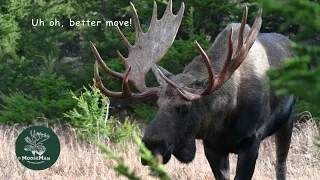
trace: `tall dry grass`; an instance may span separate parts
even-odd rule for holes
[[[88,179],[92,180],[97,179],[104,179],[108,180],[121,179],[127,179],[119,176],[109,167],[115,164],[110,160],[106,160],[97,147],[77,140],[72,132],[59,126],[54,126],[53,129],[59,137],[61,145],[61,151],[60,156],[56,163],[48,169],[40,171],[36,171],[30,170],[22,166],[18,161],[15,155],[15,141],[19,133],[27,127],[15,126],[0,126],[0,180],[11,179],[63,179],[67,180],[78,179],[76,180]],[[288,166],[288,179],[301,180],[316,180],[320,179],[320,150],[315,147],[313,141],[315,135],[319,135],[319,130],[313,120],[311,120],[295,125],[287,166]],[[173,157],[166,166],[166,170],[171,177],[178,180],[185,179],[199,180],[208,179],[214,179],[209,166],[205,157],[201,141],[197,141],[197,152],[196,157],[192,163],[188,164],[182,164]],[[275,171],[274,171],[275,157],[274,138],[267,138],[261,146],[257,163],[253,179],[258,180],[262,180],[275,179]],[[141,179],[153,179],[148,176],[148,168],[141,165],[137,148],[131,141],[127,141],[125,145],[119,146],[109,145],[117,154],[123,154],[124,158],[131,170],[135,170]],[[236,156],[232,155],[230,159],[231,163],[231,173],[232,179],[235,173]]]

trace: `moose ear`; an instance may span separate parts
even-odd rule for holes
[[[175,75],[171,73],[162,67],[158,65],[154,64],[152,66],[152,70],[157,80],[157,81],[161,86],[167,84],[165,80],[160,76],[158,69],[160,69],[163,74],[168,78],[171,79],[172,75],[173,76]]]

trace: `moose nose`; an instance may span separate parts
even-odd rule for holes
[[[160,154],[160,151],[159,151],[161,148],[165,148],[165,142],[163,138],[155,136],[147,137],[149,136],[144,136],[142,140],[142,141],[149,150],[153,152],[153,151],[158,150],[159,152]]]
[[[155,136],[147,137],[149,136],[144,136],[142,140],[143,144],[144,143],[148,150],[150,150],[155,157],[156,157],[157,161],[161,162],[162,164],[162,159],[163,153],[166,153],[167,149],[165,145],[165,143],[164,139]],[[148,165],[148,163],[145,159],[141,158],[141,161],[142,165]]]
[[[156,156],[155,154],[156,162],[160,163],[164,163],[163,158],[164,160],[163,156],[159,153],[158,152]],[[148,166],[148,161],[142,158],[141,157],[141,161],[142,165],[146,166],[147,164]]]

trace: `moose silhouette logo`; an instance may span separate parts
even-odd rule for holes
[[[16,153],[17,157],[21,164],[30,169],[37,170],[42,170],[48,168],[54,164],[58,158],[60,153],[60,143],[58,138],[56,134],[50,129],[46,127],[42,126],[33,126],[28,128],[21,132],[16,141]]]
[[[25,141],[29,144],[25,146],[24,150],[27,151],[31,151],[34,157],[36,154],[41,156],[46,150],[46,147],[42,143],[50,138],[50,135],[46,133],[37,132],[34,130],[32,131],[31,129],[30,134],[30,138],[29,136],[25,138]]]

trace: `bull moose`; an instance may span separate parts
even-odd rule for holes
[[[116,30],[129,52],[127,58],[123,57],[119,51],[117,51],[119,58],[126,64],[126,73],[116,72],[107,67],[93,44],[91,44],[96,60],[94,67],[94,75],[96,83],[101,92],[110,97],[134,100],[143,99],[153,96],[158,96],[157,104],[158,110],[156,116],[148,127],[142,140],[148,149],[155,155],[161,158],[164,164],[170,160],[172,154],[180,161],[184,163],[190,162],[194,159],[196,150],[196,139],[203,139],[205,154],[216,179],[230,179],[229,160],[229,153],[234,153],[238,155],[235,179],[252,179],[260,144],[263,139],[274,134],[276,146],[276,179],[286,179],[286,160],[290,146],[293,124],[293,119],[296,101],[293,96],[285,96],[279,97],[275,95],[275,89],[265,85],[267,79],[266,72],[270,69],[280,67],[285,57],[293,57],[294,53],[287,48],[291,41],[286,37],[276,33],[259,33],[262,21],[262,9],[258,12],[252,27],[246,24],[248,12],[247,6],[244,10],[242,22],[229,24],[217,37],[211,47],[205,52],[195,40],[195,46],[200,54],[184,69],[183,73],[174,75],[156,64],[164,56],[176,37],[184,12],[184,2],[176,16],[172,12],[172,0],[169,1],[163,16],[159,21],[157,17],[157,5],[154,1],[152,19],[148,31],[142,32],[137,12],[133,4],[131,4],[135,26],[136,36],[135,44],[132,46],[117,26]],[[98,70],[99,64],[107,74],[122,80],[122,92],[109,91],[102,83]],[[145,78],[150,68],[161,86],[158,87],[146,87]],[[134,94],[130,89],[129,85],[133,85],[139,92]],[[142,159],[142,164],[146,166],[146,161]]]

